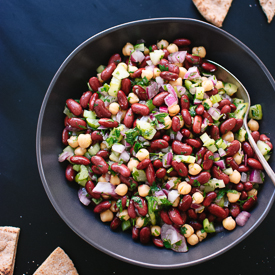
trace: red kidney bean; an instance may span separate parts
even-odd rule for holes
[[[130,200],[128,210],[127,208],[128,214],[130,217],[130,218],[134,219],[136,218],[136,214],[133,200]]]
[[[203,117],[207,119],[208,119],[209,123],[213,123],[213,120],[210,114],[205,110],[203,113]]]
[[[94,183],[90,180],[88,180],[85,185],[85,188],[87,192],[92,198],[98,199],[102,196],[100,194],[96,193],[93,192],[94,187],[95,187]]]
[[[256,142],[260,139],[260,135],[258,131],[253,131],[251,134],[255,142]]]
[[[152,240],[155,246],[161,248],[164,246],[163,242],[160,238],[154,237],[152,237]]]
[[[186,57],[185,57],[188,62],[194,65],[198,65],[201,64],[202,60],[201,57],[190,54],[186,54]]]
[[[222,107],[221,110],[221,114],[229,114],[231,111],[231,107],[228,105],[226,105]]]
[[[179,117],[175,116],[172,118],[172,129],[174,132],[178,132],[180,129],[181,128],[180,121]]]
[[[183,129],[182,128],[181,133],[183,136],[183,138],[189,138],[191,134],[191,132],[187,129]]]
[[[97,172],[98,170],[101,174],[105,174],[108,172],[108,168],[109,166],[108,165],[102,157],[98,156],[94,156],[91,158],[91,162],[97,167]]]
[[[202,65],[201,65],[204,70],[210,72],[215,72],[217,69],[217,67],[213,64],[207,62],[203,62]]]
[[[141,86],[137,85],[134,85],[132,90],[134,94],[136,94],[140,100],[148,100],[148,98],[145,88],[144,90]]]
[[[216,95],[218,92],[219,91],[215,88],[214,88],[210,91],[205,93],[209,96],[209,97],[213,95]]]
[[[159,178],[164,178],[166,174],[166,169],[162,168],[159,168],[156,172],[156,177]]]
[[[218,108],[221,110],[224,106],[228,105],[228,107],[231,103],[228,99],[224,99],[220,101],[219,104]]]
[[[201,116],[197,115],[194,117],[193,127],[193,129],[192,127],[194,133],[199,134],[201,130],[202,120]]]
[[[230,207],[229,211],[230,209],[230,213],[233,218],[236,218],[239,214],[241,211],[241,210],[239,205],[235,203],[231,203]]]
[[[204,171],[199,174],[200,175],[194,176],[190,176],[190,179],[189,184],[193,185],[193,184],[195,180],[199,182],[200,184],[204,184],[208,182],[210,180],[211,176],[212,175],[208,172]]]
[[[248,158],[247,161],[248,166],[249,166],[254,169],[261,170],[263,170],[263,167],[261,163],[257,160],[253,158]]]
[[[114,63],[110,63],[101,73],[101,79],[104,81],[106,81],[112,77],[112,74],[113,72],[116,68],[116,64]]]
[[[212,173],[213,177],[218,179],[223,180],[225,185],[229,183],[230,181],[229,176],[222,172],[217,166],[213,166],[212,169]]]
[[[183,220],[180,214],[179,210],[178,210],[175,208],[171,208],[170,210],[169,208],[168,214],[170,219],[174,224],[179,225],[183,225]]]
[[[162,210],[160,212],[160,216],[164,223],[169,224],[167,225],[172,225],[173,223],[169,217],[168,213],[166,212],[168,211]]]
[[[80,104],[82,108],[87,108],[89,102],[92,95],[92,92],[90,91],[86,91],[88,92],[84,92],[81,97],[80,100]]]
[[[200,149],[196,154],[196,156],[197,162],[202,159],[203,159],[204,156],[207,150],[207,148],[205,147],[201,147]]]
[[[195,220],[198,218],[198,214],[193,210],[195,209],[188,209],[187,212],[188,217]]]
[[[215,139],[213,140],[218,140],[220,137],[219,133],[219,129],[216,125],[212,125],[211,127],[210,134],[211,138]]]
[[[168,64],[168,71],[174,73],[179,74],[179,67],[173,64],[169,63]]]
[[[93,111],[94,110],[94,106],[95,102],[99,97],[100,96],[96,93],[95,93],[90,97],[89,104],[89,109]]]
[[[133,112],[134,113],[140,115],[145,116],[149,115],[150,111],[148,107],[145,105],[138,103],[134,103],[134,105],[133,103],[131,107]]]
[[[239,168],[237,170],[240,172],[248,172],[250,170],[248,166],[243,165],[239,165]]]
[[[111,223],[110,226],[111,230],[115,230],[121,225],[121,221],[118,217],[114,217],[114,218]]]
[[[73,169],[73,165],[69,164],[66,169],[65,174],[66,179],[71,182],[74,181],[76,173],[77,172]]]
[[[118,103],[120,106],[122,110],[128,110],[128,106],[129,104],[127,98],[125,94],[122,90],[119,90],[117,94],[117,97]]]
[[[166,66],[164,67],[168,68],[169,61],[165,58],[162,58],[159,63],[159,65]]]
[[[128,187],[130,191],[134,190],[138,187],[138,183],[132,178],[127,177],[127,178],[121,175],[119,175],[119,177],[122,183],[125,183]]]
[[[243,123],[243,119],[236,119],[236,125],[235,126],[232,130],[232,132],[236,132],[242,127]]]
[[[148,166],[151,162],[151,160],[149,159],[145,159],[143,160],[137,165],[137,169],[139,170],[143,170],[148,167]]]
[[[236,106],[235,105],[231,103],[229,106],[231,107],[231,112],[234,112],[236,110]]]
[[[177,39],[176,39],[172,42],[175,44],[179,47],[186,46],[190,45],[191,43],[192,42],[188,39],[184,38],[179,38]]]
[[[164,58],[167,59],[170,54],[170,53],[167,49],[163,49],[164,54]]]
[[[70,161],[75,164],[85,165],[89,165],[90,164],[90,160],[87,158],[83,156],[72,156],[71,158],[70,156]]]
[[[67,99],[66,102],[68,108],[75,116],[79,116],[81,115],[83,111],[81,105],[79,103],[72,99]]]
[[[91,135],[92,141],[96,141],[94,142],[99,143],[103,141],[103,138],[101,133],[99,132],[101,131],[97,131],[97,130],[91,133]]]
[[[162,138],[166,141],[169,142],[171,140],[170,136],[166,135],[165,134]]]
[[[135,242],[136,241],[139,239],[139,235],[140,229],[139,229],[135,227],[133,227],[132,230],[132,238]]]
[[[190,207],[192,203],[192,199],[191,195],[188,194],[184,196],[181,200],[178,206],[178,209],[184,212],[188,210]]]
[[[181,109],[185,109],[189,110],[190,106],[190,102],[188,96],[184,94],[184,96],[183,94],[180,100]]]
[[[139,68],[144,68],[149,65],[147,63],[146,61],[152,60],[150,58],[150,55],[145,55],[144,59],[143,60],[139,65]]]
[[[205,109],[203,105],[201,104],[200,103],[196,109],[196,113],[199,115],[202,115]]]
[[[67,140],[69,139],[69,131],[65,128],[62,133],[62,143],[67,146],[68,144]]]
[[[130,177],[131,173],[131,172],[128,167],[124,164],[119,164],[116,162],[111,165],[111,169],[115,172],[116,172],[127,178],[128,177]]]
[[[273,147],[273,146],[271,142],[269,141],[264,141],[271,149],[272,151]]]
[[[250,182],[246,182],[243,184],[244,188],[245,191],[249,191],[253,189],[253,184]]]
[[[243,191],[244,187],[243,183],[240,183],[236,185],[235,188],[238,192],[239,192]]]
[[[232,130],[235,127],[236,123],[236,119],[234,118],[230,118],[228,119],[221,124],[220,128],[220,132],[223,134],[227,133],[227,132]]]
[[[153,166],[156,168],[163,168],[163,165],[161,161],[160,160],[156,160],[153,162]]]
[[[134,78],[140,78],[143,70],[145,70],[145,68],[139,68],[138,70],[131,74],[131,77]]]
[[[198,221],[203,222],[204,219],[207,218],[206,213],[202,212],[203,213],[198,214]]]
[[[240,142],[237,140],[233,140],[235,141],[232,141],[230,145],[226,150],[226,156],[231,157],[229,156],[233,156],[239,151],[240,147]]]
[[[94,107],[93,107],[96,114],[99,118],[111,118],[112,114],[105,106],[103,101],[100,99],[96,99],[94,105]]]
[[[240,199],[242,200],[246,200],[248,197],[248,195],[246,191],[242,191],[241,194]]]
[[[162,134],[162,132],[161,131],[157,131],[154,136],[152,140],[155,140],[160,138]],[[150,150],[150,147],[149,148]]]
[[[64,124],[65,128],[67,126],[69,126],[68,121],[69,117],[67,115],[64,120]]]
[[[151,233],[150,229],[151,228],[147,226],[142,228],[141,227],[140,234],[140,242],[143,244],[147,244],[150,240]]]
[[[108,63],[109,66],[112,62],[113,63],[117,64],[121,62],[121,56],[117,53],[113,55],[112,55],[109,60]]]
[[[195,148],[200,148],[201,147],[201,143],[197,140],[195,139],[189,138],[185,140],[187,144]]]
[[[190,126],[192,125],[192,118],[188,110],[186,109],[182,109],[181,113],[182,115],[182,117],[184,121],[185,125]]]
[[[124,121],[124,125],[128,128],[132,128],[134,120],[134,114],[132,108],[129,108],[125,115],[124,119],[123,123]]]
[[[212,215],[213,214],[208,214],[207,217],[210,223],[211,222],[212,222],[216,220],[216,216]]]
[[[216,216],[224,219],[225,217],[226,219],[227,214],[225,210],[221,207],[217,205],[212,203],[209,207],[208,205],[208,211],[212,214]]]
[[[89,79],[89,85],[94,92],[97,92],[99,87],[103,86],[102,85],[98,79],[97,77],[93,77]]]
[[[207,194],[204,199],[203,204],[203,206],[208,207],[214,200],[215,198],[216,200],[217,194],[213,191],[212,191],[208,193]]]
[[[249,143],[245,141],[244,143],[243,141],[242,148],[244,151],[246,155],[247,153],[247,157],[250,158],[254,156],[254,152]]]
[[[160,77],[166,80],[170,81],[174,81],[179,77],[177,73],[175,73],[167,71],[164,71],[160,73]]]
[[[103,126],[107,128],[111,128],[118,127],[119,123],[118,125],[118,122],[113,120],[114,119],[106,118],[103,118],[99,119],[98,123],[102,126]]]
[[[153,99],[152,103],[157,107],[159,107],[163,105],[164,104],[164,100],[167,95],[169,95],[169,93],[167,92],[162,92],[158,94],[153,98]]]
[[[138,212],[141,216],[145,216],[148,212],[148,207],[145,200],[141,197],[135,197],[138,198],[138,202],[134,200],[134,205]]]
[[[69,118],[68,121],[68,123],[71,127],[76,128],[81,130],[86,129],[87,125],[87,123],[83,120],[79,118]]]
[[[173,141],[172,145],[172,149],[175,154],[180,155],[191,155],[193,149],[192,148],[192,147],[186,144],[179,141]]]
[[[102,202],[101,202],[95,207],[93,211],[95,212],[93,213],[101,213],[107,210],[111,207],[111,202],[109,201],[104,201]]]
[[[121,90],[126,94],[124,95],[128,95],[130,93],[131,89],[131,83],[130,79],[126,78],[124,79],[122,79],[121,84]]]
[[[157,45],[153,44],[155,45],[151,45],[151,47],[152,51],[157,50],[158,50],[158,49]]]
[[[193,227],[195,231],[196,230],[201,230],[203,226],[202,225],[202,224],[197,221],[191,220],[190,222],[189,220],[189,225]]]
[[[260,140],[265,142],[266,141],[270,141],[270,137],[269,139],[265,134],[261,134],[259,140],[260,138]]]
[[[146,171],[146,177],[149,184],[150,185],[152,185],[154,183],[155,179],[155,171],[152,163],[149,163],[148,168],[147,166],[145,173]]]
[[[238,170],[239,168],[238,164],[236,163],[233,157],[227,157],[225,161],[226,161],[226,164],[230,166],[233,170]]]
[[[159,139],[155,140],[151,142],[151,146],[152,150],[159,150],[167,148],[169,146],[168,142],[163,139]]]
[[[109,156],[109,152],[105,150],[101,150],[97,152],[96,156],[98,156],[102,157],[102,158],[107,160]]]
[[[257,196],[254,196],[250,198],[243,204],[242,209],[246,211],[250,209],[257,201]]]
[[[213,153],[211,151],[207,151],[204,156],[203,161],[203,168],[204,170],[208,170],[211,169],[211,168],[213,165],[214,160],[213,162],[214,157]]]
[[[172,162],[172,166],[174,169],[179,175],[179,176],[184,177],[186,177],[188,174],[188,170],[185,164],[181,162],[178,162],[173,160]]]

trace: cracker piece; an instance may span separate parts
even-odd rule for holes
[[[0,275],[12,275],[14,270],[16,252],[17,250],[17,246],[20,230],[20,228],[15,227],[3,226],[5,227],[0,227]]]
[[[71,260],[65,252],[59,247],[57,247],[36,271],[33,275],[78,275],[78,273],[74,266],[73,262]]]
[[[266,15],[268,23],[270,23],[272,20],[275,14],[275,0],[259,0],[260,4],[262,8],[262,9]]]
[[[233,0],[192,0],[198,10],[205,19],[215,25],[222,28],[222,24],[228,12],[230,7]]]

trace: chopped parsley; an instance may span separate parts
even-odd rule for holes
[[[168,71],[169,70],[168,67],[167,67],[164,65],[159,65],[160,72],[161,71]]]
[[[164,121],[165,117],[169,114],[165,113],[160,113],[158,114],[153,115],[155,116],[155,117],[160,123],[165,124],[165,119]]]

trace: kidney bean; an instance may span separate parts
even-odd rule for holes
[[[239,214],[241,211],[240,207],[239,205],[235,203],[231,203],[230,206],[230,213],[233,218],[236,218]]]
[[[152,104],[153,103],[156,107],[159,107],[163,105],[164,103],[164,98],[170,93],[166,92],[162,92],[158,94],[153,98]]]
[[[87,158],[83,156],[72,156],[71,158],[70,156],[70,161],[75,164],[85,165],[89,165],[90,164],[90,160]]]
[[[130,79],[126,78],[124,79],[122,79],[121,84],[121,90],[126,94],[124,95],[128,95],[130,93],[131,89],[131,83]]]
[[[118,103],[120,106],[122,110],[128,110],[128,106],[129,104],[127,98],[125,94],[122,90],[119,90],[117,94],[117,97]]]
[[[188,39],[184,38],[179,38],[177,39],[176,39],[172,42],[175,44],[179,47],[185,46],[189,46],[191,43],[192,42]]]
[[[164,54],[164,58],[167,59],[170,54],[170,53],[167,49],[163,49]]]
[[[235,185],[235,189],[239,192],[243,191],[244,190],[244,186],[243,183],[238,183],[240,184]]]
[[[160,150],[168,147],[169,146],[168,142],[163,139],[159,139],[155,140],[151,142],[151,146],[152,150]]]
[[[147,62],[145,62],[150,60],[150,55],[145,55],[144,59],[143,60],[139,65],[139,68],[146,68],[144,67],[148,66]]]
[[[213,153],[211,151],[207,151],[204,156],[203,161],[203,168],[204,170],[208,170],[211,169],[211,168],[213,165],[214,160],[213,162],[214,157]]]
[[[123,122],[126,127],[128,128],[132,128],[134,120],[134,114],[132,108],[129,108],[125,115],[124,120]]]
[[[116,68],[116,64],[114,63],[110,63],[101,73],[101,79],[104,81],[106,81],[112,77],[112,74],[113,72]]]
[[[153,140],[159,139],[162,135],[162,132],[161,131],[157,131],[152,139]],[[150,150],[150,147],[149,148]]]
[[[139,239],[139,235],[140,229],[139,229],[135,227],[133,227],[132,230],[132,238],[135,242],[136,241]]]
[[[119,177],[122,183],[125,183],[128,187],[130,191],[134,190],[138,187],[138,183],[132,178],[127,177],[127,178],[121,175],[119,175]]]
[[[213,123],[213,120],[210,114],[205,110],[203,113],[203,117],[207,119],[208,119],[209,123]]]
[[[265,142],[271,149],[272,151],[273,147],[273,146],[271,142],[269,141],[265,141]]]
[[[211,222],[212,222],[216,220],[216,216],[212,215],[213,214],[208,213],[207,217],[210,223]]]
[[[198,221],[203,222],[204,219],[208,217],[207,216],[206,213],[202,212],[203,213],[199,213],[198,216]]]
[[[207,150],[207,148],[205,147],[201,147],[197,153],[196,152],[196,156],[197,162],[203,159],[204,156]]]
[[[168,212],[169,217],[172,222],[177,225],[183,225],[183,220],[181,216],[179,211],[175,208],[170,208]]]
[[[145,159],[143,160],[137,165],[137,169],[139,170],[143,170],[148,167],[148,166],[151,162],[151,160],[149,159]]]
[[[95,187],[94,183],[90,180],[88,180],[85,185],[85,188],[87,192],[92,198],[98,199],[102,196],[100,194],[96,193],[93,192],[94,187]]]
[[[197,65],[201,64],[202,60],[201,57],[190,54],[186,54],[186,58],[185,56],[186,59],[190,64]]]
[[[193,125],[193,129],[192,127],[194,133],[199,134],[201,130],[202,120],[201,116],[197,115],[194,117]]]
[[[195,180],[199,182],[200,184],[204,184],[208,182],[210,180],[211,176],[209,172],[204,171],[199,174],[200,175],[194,176],[190,176],[190,179],[189,184],[193,185],[193,184]]]
[[[179,67],[173,64],[169,63],[167,64],[168,66],[168,71],[174,73],[179,74]]]
[[[162,210],[160,212],[160,216],[164,223],[169,224],[167,225],[172,225],[173,223],[170,218],[167,212],[168,211]]]
[[[66,102],[68,108],[75,116],[79,116],[81,115],[83,110],[82,109],[81,105],[79,103],[72,99],[67,99]]]
[[[146,177],[149,184],[150,185],[152,185],[154,183],[155,179],[155,171],[152,163],[149,163],[148,168],[147,166],[145,173],[146,171]]]
[[[250,158],[254,156],[254,152],[249,143],[245,141],[244,143],[243,141],[242,148],[244,151],[246,155],[247,153],[247,157]]]
[[[119,123],[118,125],[118,122],[113,120],[113,119],[106,118],[102,118],[100,119],[99,119],[98,123],[103,126],[107,128],[111,128],[118,127]]]
[[[171,140],[170,136],[166,135],[162,135],[164,136],[162,137],[165,141],[169,142]]]
[[[213,191],[212,191],[208,193],[207,194],[204,199],[203,204],[203,206],[208,207],[214,200],[215,198],[216,200],[217,194]]]
[[[64,124],[65,128],[67,126],[69,126],[68,121],[69,117],[67,115],[64,120]]]
[[[65,128],[62,132],[62,143],[67,146],[68,144],[67,140],[69,139],[69,131]]]
[[[246,211],[250,209],[257,201],[257,196],[254,196],[250,198],[243,204],[242,209]]]
[[[160,77],[166,80],[170,81],[174,81],[179,77],[177,73],[166,71],[164,71],[160,73]]]
[[[179,141],[175,141],[177,140],[173,141],[172,145],[172,149],[175,154],[180,155],[191,155],[193,149],[192,148],[192,147],[186,144]]]
[[[188,194],[184,196],[183,197],[180,201],[179,206],[178,204],[178,209],[184,212],[188,210],[190,208],[192,201],[192,197]]]
[[[191,126],[192,124],[192,118],[188,110],[186,109],[182,109],[181,113],[182,115],[182,119],[183,117],[184,122],[187,126]]]
[[[263,167],[261,163],[257,160],[253,158],[248,158],[247,161],[248,166],[249,166],[254,169],[261,170],[263,170]]]
[[[144,90],[141,86],[137,85],[134,85],[132,90],[134,94],[135,93],[137,95],[140,100],[144,100],[144,101],[148,100],[148,97],[145,88]],[[145,106],[144,104],[143,106]]]
[[[180,121],[179,117],[175,116],[172,118],[172,129],[174,132],[178,132],[180,129],[181,128]]]
[[[248,195],[246,191],[242,191],[241,194],[240,199],[242,200],[246,200],[248,197]]]
[[[192,195],[197,192],[202,193],[199,188],[195,187],[192,187],[192,188],[189,194]]]
[[[233,140],[235,141],[232,141],[230,145],[226,150],[226,156],[229,157],[233,156],[239,151],[240,147],[240,142],[237,140]]]
[[[225,210],[221,207],[217,205],[212,203],[213,204],[209,204],[211,205],[207,207],[209,208],[207,208],[210,213],[218,217],[223,218],[223,219],[227,217],[227,214]]]
[[[253,189],[253,184],[250,182],[246,182],[243,184],[244,188],[245,191],[249,191]]]
[[[102,134],[99,132],[101,131],[97,131],[97,130],[91,133],[91,135],[92,141],[96,141],[96,143],[102,142],[103,140]]]
[[[203,226],[202,225],[202,224],[197,221],[193,220],[191,220],[190,222],[189,220],[189,225],[191,225],[192,226],[194,230],[201,230]]]
[[[236,119],[234,118],[230,118],[228,119],[221,124],[220,128],[220,132],[223,134],[227,133],[227,132],[232,130],[235,127],[236,123]]]
[[[195,111],[197,111],[195,112],[199,115],[202,115],[205,109],[203,105],[201,104],[199,104]]]
[[[93,77],[89,79],[89,85],[94,92],[97,92],[99,87],[103,86],[102,85],[98,79],[97,77]]]
[[[182,128],[181,133],[183,136],[183,138],[189,138],[191,133],[188,129],[183,129]]]
[[[102,158],[107,160],[109,156],[109,152],[105,150],[101,150],[97,152],[96,156],[98,156],[102,157]]]
[[[92,95],[92,92],[90,91],[86,91],[88,92],[84,92],[81,97],[80,100],[80,104],[82,108],[87,108],[89,102]]]
[[[260,138],[260,133],[257,131],[253,131],[251,134],[255,142],[257,143],[257,142]]]
[[[236,119],[236,123],[235,127],[230,131],[235,132],[236,132],[242,127],[243,123],[243,119]]]
[[[167,70],[169,62],[166,58],[162,58],[159,63],[159,65],[165,66]]]
[[[163,168],[163,165],[161,161],[160,160],[156,160],[153,162],[153,166],[156,168]]]
[[[238,169],[236,169],[240,172],[248,172],[250,170],[248,166],[243,165],[239,165]]]
[[[140,78],[143,70],[145,70],[145,68],[139,68],[138,70],[131,74],[131,77],[134,78]]]
[[[95,207],[93,211],[95,212],[93,213],[101,213],[107,210],[111,207],[111,202],[109,201],[104,201],[102,202],[101,202]]]
[[[143,244],[147,244],[150,240],[151,233],[150,228],[151,227],[146,226],[140,229],[140,242]]]
[[[266,141],[270,141],[270,137],[269,139],[265,134],[261,134],[259,138],[260,140],[265,142]]]
[[[183,94],[180,100],[181,109],[185,109],[189,110],[190,106],[190,102],[188,96],[184,94],[184,96]]]
[[[226,105],[222,107],[221,110],[221,114],[229,114],[231,111],[231,107],[228,105]]]
[[[130,218],[134,219],[136,218],[136,214],[133,200],[130,200],[128,210],[127,208],[128,214],[130,217]]]
[[[230,181],[229,176],[222,172],[217,166],[213,166],[212,169],[212,173],[213,177],[219,179],[223,180],[225,185],[229,183]]]
[[[160,238],[154,237],[152,237],[152,240],[155,246],[161,248],[164,246],[163,242]]]
[[[211,138],[215,140],[218,140],[220,137],[219,133],[219,129],[216,125],[212,125],[211,127],[210,134]]]
[[[193,210],[195,209],[188,209],[187,212],[188,217],[195,220],[198,218],[198,214]]]
[[[205,71],[211,72],[215,72],[217,69],[217,67],[213,64],[207,62],[203,62],[201,66]]]
[[[134,103],[134,105],[133,103],[131,107],[133,112],[134,113],[140,115],[145,116],[149,115],[150,111],[148,107],[145,105],[138,103]]]
[[[159,168],[156,172],[156,177],[159,178],[164,178],[166,174],[166,169],[162,168]]]
[[[115,230],[121,225],[121,221],[118,217],[114,217],[114,218],[111,223],[110,226],[111,230]]]
[[[119,164],[116,162],[111,165],[111,169],[115,172],[118,173],[127,178],[128,177],[130,177],[131,173],[131,172],[128,167],[124,164]]]
[[[216,95],[218,92],[219,91],[215,88],[214,88],[210,91],[205,93],[209,96],[209,97],[213,95]]]
[[[238,164],[236,163],[233,157],[227,157],[225,161],[226,161],[226,164],[232,168],[234,170],[238,170],[239,168]]]
[[[95,93],[90,97],[89,104],[89,109],[93,111],[94,110],[94,106],[95,102],[99,97],[100,96],[96,93]]]
[[[94,105],[94,107],[93,107],[96,114],[99,118],[111,118],[112,114],[105,106],[103,101],[100,99],[96,99]]]
[[[185,164],[181,162],[178,162],[173,160],[172,162],[172,166],[174,169],[179,175],[179,176],[184,177],[186,177],[188,174],[188,170]]]
[[[106,174],[108,171],[108,167],[109,167],[107,163],[105,161],[101,156],[94,156],[91,158],[91,162],[97,167],[97,171],[98,171],[102,174]]]
[[[134,199],[134,205],[138,212],[141,216],[145,216],[148,212],[148,207],[145,200],[143,199],[145,198],[139,197],[135,197],[138,198],[136,202]]]
[[[68,121],[68,123],[71,127],[76,128],[81,130],[86,129],[87,125],[87,123],[83,120],[79,118],[69,118]]]
[[[220,109],[221,110],[224,106],[228,105],[229,107],[231,103],[228,99],[224,99],[220,101],[219,104],[218,109]]]
[[[77,172],[73,169],[73,165],[69,164],[66,169],[65,174],[66,179],[71,182],[74,181],[76,173]]]
[[[200,148],[201,147],[201,143],[197,140],[195,139],[189,138],[185,140],[187,144],[195,148]]]
[[[122,59],[121,60],[121,56],[117,53],[113,55],[112,55],[109,60],[108,63],[109,66],[111,63],[115,63],[116,64],[120,63]]]

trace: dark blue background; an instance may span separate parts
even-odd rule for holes
[[[32,274],[36,269],[57,246],[62,247],[71,258],[80,274],[150,274],[179,274],[186,272],[197,274],[206,272],[210,274],[274,274],[275,262],[274,206],[265,220],[248,238],[226,253],[212,260],[190,268],[170,271],[152,270],[130,265],[112,258],[93,248],[72,232],[55,211],[48,200],[40,179],[36,163],[35,146],[36,127],[41,104],[48,86],[57,69],[74,48],[94,34],[105,29],[125,22],[148,18],[169,17],[180,17],[193,18],[205,21],[196,9],[191,0],[173,1],[135,1],[109,1],[87,0],[79,1],[1,0],[0,5],[0,121],[1,128],[0,149],[0,225],[19,226],[21,230],[14,274]],[[269,25],[257,0],[234,0],[222,28],[235,36],[256,53],[274,77],[275,73],[274,51],[275,45],[275,19]],[[234,60],[236,67],[241,60]]]

